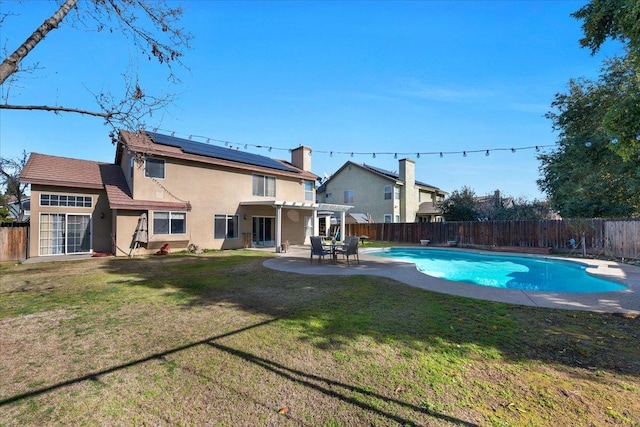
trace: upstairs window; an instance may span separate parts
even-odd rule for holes
[[[398,186],[394,187],[394,191],[395,199],[398,200],[400,199],[400,187],[396,187]]]
[[[276,181],[275,177],[253,174],[253,196],[276,197]]]
[[[314,199],[314,191],[313,183],[310,181],[306,181],[304,182],[305,200],[313,201]]]
[[[344,203],[354,203],[354,190],[346,190],[344,193]]]
[[[145,160],[145,177],[164,179],[165,177],[165,162],[163,159],[159,159],[147,157]]]
[[[392,186],[390,185],[385,185],[384,188],[384,200],[391,200],[392,198]]]

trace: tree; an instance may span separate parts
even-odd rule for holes
[[[6,189],[5,196],[13,197],[19,204],[19,211],[18,220],[23,221],[24,213],[23,203],[28,185],[20,182],[20,173],[26,164],[28,157],[27,151],[23,151],[22,156],[16,159],[8,159],[0,158],[0,185]]]
[[[446,221],[476,221],[479,219],[479,215],[476,209],[476,196],[474,191],[468,187],[464,186],[459,190],[455,190],[443,201],[438,203],[438,207]]]
[[[631,76],[628,59],[614,58],[606,63],[599,80],[595,82],[584,79],[570,80],[568,94],[557,94],[552,105],[556,111],[547,113],[559,135],[558,148],[552,152],[538,156],[541,163],[540,170],[542,177],[537,182],[542,191],[548,195],[552,207],[558,211],[562,217],[622,217],[640,213],[640,172],[636,161],[625,161],[613,143],[609,131],[602,125],[612,106],[617,103],[620,89]]]
[[[183,13],[183,9],[169,7],[165,0],[65,0],[52,15],[45,20],[36,30],[11,53],[6,56],[0,65],[0,81],[5,99],[0,109],[27,110],[40,110],[58,113],[73,113],[99,117],[114,130],[111,133],[112,141],[116,142],[118,128],[123,128],[134,131],[144,128],[144,119],[157,110],[166,107],[173,99],[173,95],[152,95],[145,92],[138,73],[130,70],[124,71],[125,81],[122,95],[115,96],[109,92],[100,92],[94,95],[98,107],[93,109],[70,105],[21,105],[9,103],[10,87],[18,81],[22,74],[36,72],[41,68],[35,64],[23,66],[23,62],[32,51],[41,44],[49,32],[58,29],[63,22],[69,22],[71,27],[95,25],[96,31],[108,31],[115,37],[120,35],[126,37],[142,56],[157,60],[159,64],[168,67],[169,75],[173,82],[177,82],[171,64],[181,64],[182,51],[188,48],[191,36],[177,25]],[[12,14],[5,10],[0,18],[0,23],[10,18]]]
[[[606,105],[601,121],[602,126],[608,137],[616,142],[611,148],[619,154],[627,161],[637,161],[640,156],[640,3],[636,0],[593,0],[571,15],[583,21],[582,26],[584,36],[580,41],[581,46],[591,49],[592,55],[598,52],[604,42],[608,39],[616,40],[624,44],[627,53],[624,59],[625,70],[622,76],[611,76],[613,80],[618,80],[614,99]]]

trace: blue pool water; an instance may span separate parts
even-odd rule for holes
[[[627,288],[618,283],[590,275],[586,271],[586,266],[581,263],[537,257],[525,257],[426,248],[388,248],[367,253],[372,255],[397,259],[414,263],[419,271],[427,275],[452,281],[463,282],[489,287],[554,292],[578,292],[582,293],[619,291]]]

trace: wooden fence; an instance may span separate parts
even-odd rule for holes
[[[10,223],[0,223],[0,262],[11,261],[16,261],[28,258],[29,223],[17,222]]]
[[[638,258],[640,254],[640,219],[619,220],[589,219],[563,220],[517,221],[472,221],[454,222],[349,224],[345,226],[347,235],[366,235],[372,240],[417,244],[422,240],[430,240],[430,244],[443,245],[453,242],[461,246],[538,248],[549,248],[556,252],[582,251],[584,246],[585,253],[623,258]]]

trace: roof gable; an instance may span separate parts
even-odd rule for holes
[[[348,161],[341,167],[324,182],[319,190],[321,193],[326,186],[326,184],[330,181],[349,165],[358,167],[366,171],[382,177],[395,183],[397,182],[401,183],[403,182],[400,178],[399,174],[395,172],[388,171],[384,169],[375,167],[364,163],[360,164],[350,161]],[[433,189],[437,191],[441,191],[439,188],[420,181],[415,180],[415,184],[419,186],[426,187]]]
[[[102,180],[101,166],[110,164],[92,161],[47,155],[36,153],[32,153],[29,158],[20,175],[21,181],[32,184],[83,188],[100,189],[104,188]]]

